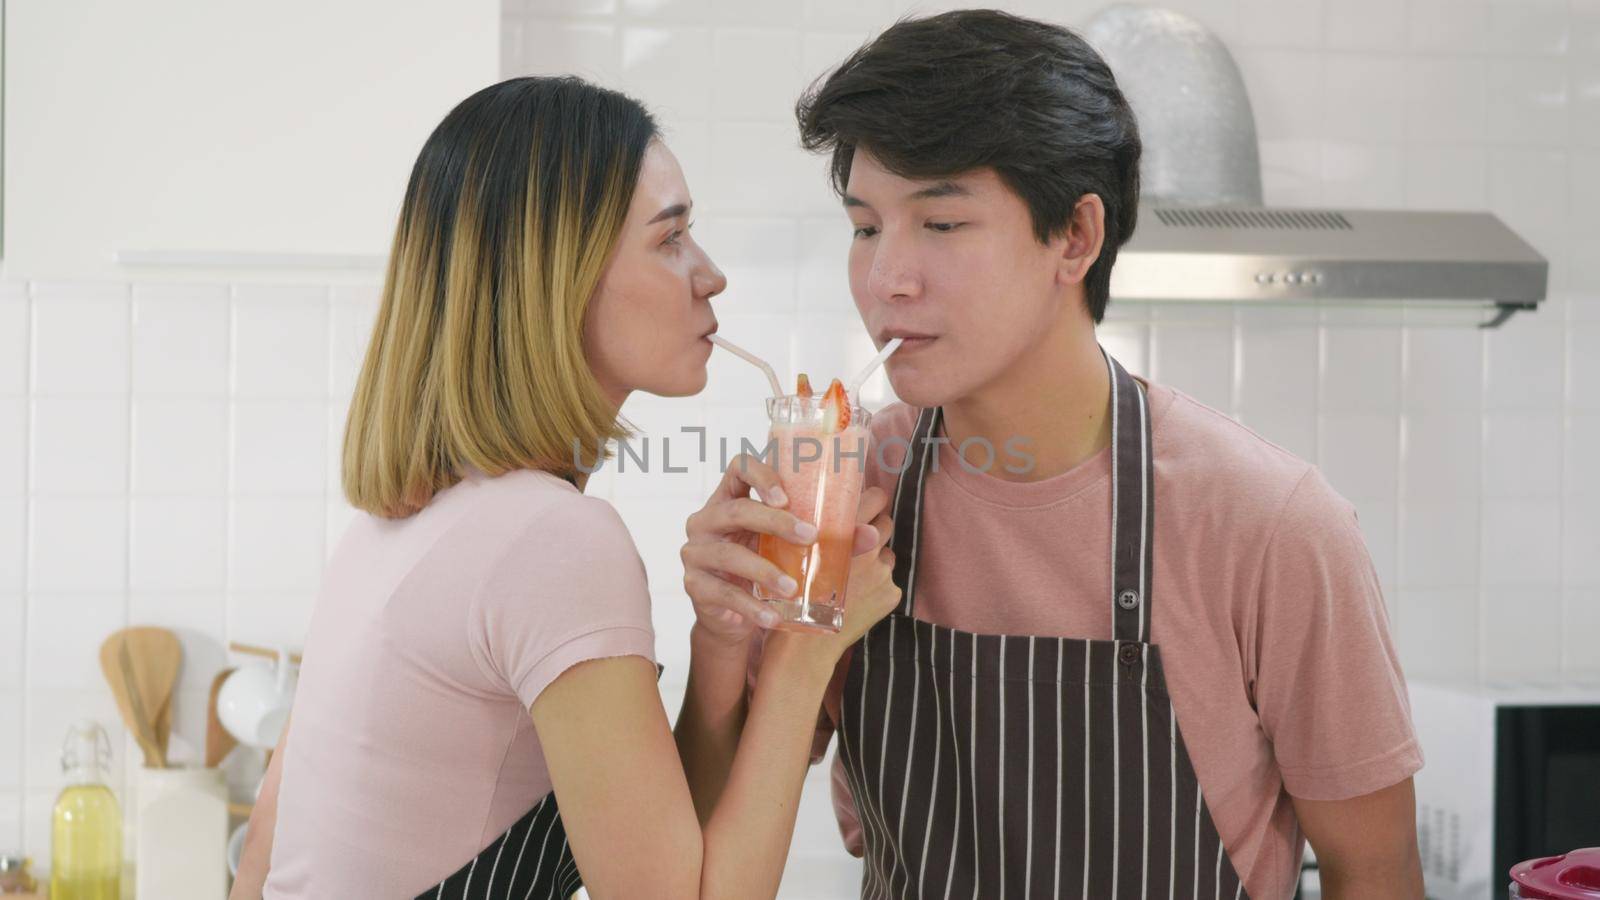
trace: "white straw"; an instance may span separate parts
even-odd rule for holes
[[[847,387],[847,393],[851,395],[855,394],[868,377],[870,377],[885,360],[898,349],[904,339],[899,337],[889,340],[875,357],[855,376]]]
[[[716,334],[712,334],[707,337],[716,345],[757,367],[766,375],[775,397],[782,397],[785,392],[776,374],[771,365],[752,353],[737,346]]]

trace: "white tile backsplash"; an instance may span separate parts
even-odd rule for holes
[[[41,396],[34,400],[30,434],[31,489],[40,494],[114,494],[126,491],[128,482],[129,433],[128,428],[129,403],[127,396],[105,395]]]
[[[140,285],[133,290],[132,390],[137,394],[226,395],[227,390],[229,322],[228,289],[226,285]]]
[[[133,402],[132,421],[132,488],[138,494],[203,494],[221,496],[227,490],[229,421],[229,408],[226,400],[197,397],[136,397]]]
[[[804,85],[800,67],[802,43],[800,33],[792,28],[717,28],[712,41],[713,71],[718,73],[739,72],[740,77],[715,77],[711,78],[713,107],[720,118],[783,123],[784,130],[792,134],[793,102]]]
[[[129,390],[129,309],[126,285],[87,284],[62,286],[36,295],[32,308],[31,391],[37,395],[86,394],[115,394]]]
[[[223,591],[227,580],[227,503],[223,497],[194,497],[136,496],[131,501],[131,526],[129,588],[136,591]]]
[[[1486,410],[1561,410],[1564,400],[1563,329],[1560,324],[1530,320],[1521,322],[1513,321],[1487,335],[1484,362],[1484,404]]]
[[[1561,538],[1561,503],[1554,499],[1512,499],[1486,498],[1483,503],[1483,583],[1489,587],[1512,587],[1534,584],[1560,584],[1562,547]]]
[[[1323,130],[1321,136],[1335,140],[1356,142],[1365,141],[1399,142],[1404,136],[1405,96],[1392,88],[1404,79],[1404,58],[1393,54],[1339,53],[1326,56]]]
[[[1488,101],[1487,108],[1489,131],[1484,137],[1491,142],[1540,146],[1561,145],[1567,142],[1568,114],[1568,66],[1564,59],[1551,60],[1514,58],[1491,60],[1488,73]]]
[[[1600,654],[1595,653],[1595,648],[1600,645],[1600,588],[1568,589],[1565,593],[1565,601],[1563,611],[1563,658],[1568,670],[1583,676],[1600,675]]]
[[[38,496],[30,499],[27,575],[29,591],[119,591],[126,584],[127,536],[127,500],[125,496],[93,497]]]
[[[241,495],[309,494],[320,497],[324,490],[326,423],[327,406],[324,400],[239,401],[233,404],[231,450],[232,492]]]
[[[0,395],[19,395],[28,393],[28,372],[29,350],[28,344],[30,307],[26,300],[26,295],[19,291],[11,290],[0,296]]]
[[[1405,77],[1399,87],[1405,100],[1406,139],[1414,141],[1429,141],[1463,143],[1481,141],[1485,131],[1487,96],[1487,65],[1482,59],[1424,56],[1408,57]]]
[[[1568,47],[1570,30],[1569,3],[1564,0],[1488,0],[1487,50],[1498,53],[1556,55],[1565,53]]]
[[[12,396],[0,395],[0,502],[4,502],[4,498],[16,498],[25,495],[27,482],[29,423],[29,400],[24,396]]]
[[[232,309],[232,386],[235,396],[255,398],[321,398],[327,395],[328,383],[328,325],[327,292],[325,288],[263,288],[255,286],[237,289]]]
[[[713,91],[711,29],[704,27],[663,26],[631,26],[624,28],[621,38],[622,83],[630,94],[645,102],[658,117],[676,120],[704,118],[710,114]]]
[[[1413,588],[1456,587],[1475,590],[1479,580],[1481,539],[1480,504],[1476,496],[1466,499],[1434,499],[1406,500],[1403,505],[1400,544],[1400,584]]]
[[[26,580],[26,531],[25,502],[20,498],[0,498],[0,592],[19,592],[24,589]],[[0,653],[5,652],[4,640],[0,640]]]
[[[1484,425],[1484,496],[1496,498],[1557,498],[1561,495],[1563,437],[1561,416],[1557,413],[1535,412],[1496,412],[1486,414]]]
[[[286,592],[313,592],[317,589],[324,559],[325,502],[318,497],[268,498],[240,496],[230,506],[228,587],[236,591]]]
[[[1600,619],[1600,425],[1600,103],[1600,0],[1168,0],[1223,35],[1239,63],[1255,114],[1269,204],[1493,210],[1552,261],[1552,300],[1491,333],[1416,310],[1386,322],[1330,311],[1181,306],[1115,311],[1103,334],[1129,366],[1217,408],[1316,464],[1355,506],[1389,605],[1401,659],[1410,677],[1596,672]],[[123,623],[158,623],[178,632],[186,653],[179,732],[198,740],[197,707],[231,640],[300,646],[326,558],[355,513],[340,498],[338,462],[345,412],[378,306],[378,283],[239,284],[230,274],[195,273],[180,282],[0,281],[0,845],[44,850],[65,724],[88,714],[111,728],[120,766],[132,752],[93,658],[100,639]],[[826,161],[797,149],[791,110],[798,89],[911,7],[899,0],[748,3],[741,0],[506,0],[501,41],[505,74],[576,71],[637,94],[653,107],[697,202],[696,236],[731,279],[716,307],[724,335],[770,358],[787,380],[802,365],[817,376],[851,369],[869,354],[847,286],[848,224],[826,182]],[[720,475],[718,438],[764,437],[763,379],[744,363],[718,353],[701,398],[630,403],[642,426],[660,432],[688,422],[707,425],[709,463],[695,463],[687,435],[672,450],[689,472],[646,481],[601,471],[590,491],[614,499],[636,536],[655,593],[659,654],[679,679],[686,672],[688,611],[677,562],[682,520]],[[1003,7],[1080,25],[1100,4],[1025,0]],[[823,802],[801,824],[833,853],[833,827]],[[868,391],[887,400],[881,378]]]

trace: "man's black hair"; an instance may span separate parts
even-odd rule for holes
[[[1137,214],[1141,144],[1134,116],[1106,63],[1082,38],[1065,28],[992,10],[960,10],[926,18],[902,20],[859,49],[799,99],[796,108],[802,146],[811,151],[832,151],[831,178],[835,191],[844,194],[855,148],[864,149],[888,170],[904,178],[936,179],[990,166],[1029,208],[1036,237],[1042,242],[1066,230],[1078,199],[1093,192],[1104,204],[1104,243],[1085,280],[1086,303],[1094,322],[1101,322],[1109,297],[1109,276],[1119,248],[1133,233]]]

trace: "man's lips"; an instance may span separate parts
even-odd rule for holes
[[[885,344],[890,340],[897,338],[903,339],[904,345],[918,342],[924,342],[933,340],[935,336],[929,334],[899,329],[889,329],[879,333],[878,340],[880,345]]]
[[[895,338],[899,338],[902,342],[898,349],[890,356],[888,361],[892,363],[896,358],[908,353],[915,351],[930,344],[935,340],[935,336],[920,333],[891,330],[882,334],[879,341],[880,346]]]

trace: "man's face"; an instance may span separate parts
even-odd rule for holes
[[[992,169],[980,169],[943,179],[909,180],[888,172],[867,152],[856,149],[845,195],[846,209],[855,231],[849,258],[850,289],[865,326],[880,347],[888,338],[906,336],[903,346],[887,361],[887,374],[898,397],[912,406],[936,406],[959,400],[991,383],[1048,333],[1070,296],[1058,282],[1062,249],[1060,240],[1042,244],[1036,239],[1027,206]]]

